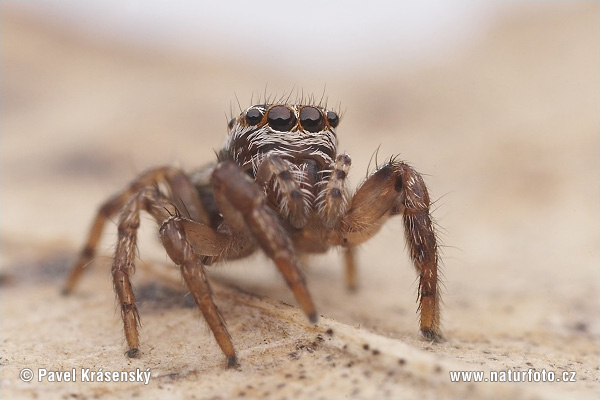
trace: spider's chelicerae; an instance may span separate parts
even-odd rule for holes
[[[140,211],[145,210],[156,220],[163,245],[172,261],[179,266],[184,280],[230,366],[237,363],[236,353],[225,322],[216,305],[204,267],[221,261],[245,257],[260,249],[273,261],[311,322],[316,322],[318,316],[298,261],[298,254],[321,253],[336,245],[344,249],[347,285],[351,288],[355,286],[354,248],[372,237],[390,216],[402,213],[406,239],[412,260],[419,276],[418,294],[421,333],[429,340],[440,338],[440,317],[438,281],[438,249],[430,209],[431,202],[423,178],[412,167],[393,158],[378,168],[350,195],[345,183],[352,159],[346,154],[338,154],[336,130],[340,119],[336,113],[317,105],[293,105],[280,103],[253,105],[230,121],[228,137],[215,162],[190,174],[174,167],[158,167],[142,173],[124,190],[111,197],[99,208],[87,240],[65,286],[65,294],[73,289],[85,267],[93,258],[106,221],[118,214],[118,240],[112,267],[112,277],[122,316],[129,357],[137,356],[139,347],[138,332],[139,319],[130,279],[133,275],[137,232],[140,222]]]

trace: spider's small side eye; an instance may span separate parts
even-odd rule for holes
[[[339,122],[339,117],[336,113],[332,111],[328,111],[327,114],[327,119],[329,123],[329,124],[332,128],[336,128],[338,126]]]
[[[325,123],[324,118],[320,110],[314,107],[308,106],[302,108],[300,112],[300,123],[303,129],[307,131],[312,133],[321,131],[324,127]]]
[[[228,128],[231,129],[232,129],[236,121],[236,118],[232,118],[228,123]]]
[[[296,118],[294,114],[288,107],[281,105],[275,106],[269,110],[268,115],[268,122],[270,127],[278,131],[286,132],[292,129],[296,123]]]
[[[256,125],[261,121],[263,116],[260,110],[256,109],[257,108],[253,108],[249,110],[248,110],[246,114],[246,122],[250,125]]]

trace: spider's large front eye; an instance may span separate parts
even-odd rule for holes
[[[312,133],[321,131],[324,127],[325,122],[321,111],[314,107],[307,106],[302,108],[300,112],[300,123],[303,129],[307,131]]]
[[[329,123],[329,124],[332,128],[336,128],[338,126],[339,122],[339,117],[336,113],[332,111],[328,111],[327,114],[327,119]]]
[[[250,125],[256,125],[261,121],[263,116],[260,110],[255,108],[251,108],[253,109],[248,110],[246,114],[246,122]]]
[[[275,130],[284,132],[291,130],[296,123],[296,118],[294,114],[288,107],[281,105],[275,106],[269,110],[268,115],[268,122],[269,126]]]

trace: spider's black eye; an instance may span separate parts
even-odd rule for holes
[[[294,114],[288,107],[281,105],[275,106],[269,110],[268,115],[268,122],[269,126],[275,130],[284,132],[291,130],[296,123],[296,118]]]
[[[339,122],[339,117],[336,113],[332,111],[328,111],[327,114],[327,119],[329,123],[329,124],[332,128],[336,128],[338,126]]]
[[[255,108],[251,108],[253,109],[248,110],[246,114],[246,122],[250,125],[256,125],[261,121],[263,116],[260,110]]]
[[[321,111],[314,107],[307,106],[302,108],[300,112],[300,123],[303,129],[307,131],[312,133],[320,131],[324,128],[325,121]]]
[[[231,129],[232,129],[236,121],[236,118],[232,118],[228,123],[228,128]]]

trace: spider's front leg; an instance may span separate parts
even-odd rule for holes
[[[431,202],[426,186],[420,174],[407,164],[392,160],[376,171],[361,185],[352,199],[350,207],[341,222],[341,244],[346,247],[351,247],[365,241],[375,234],[390,215],[402,213],[406,240],[409,248],[411,258],[419,276],[418,296],[420,315],[420,330],[427,339],[434,340],[441,338],[440,325],[440,297],[438,287],[438,264],[439,260],[436,236],[430,211]]]
[[[300,268],[291,239],[279,220],[277,214],[265,204],[265,195],[258,185],[248,177],[238,165],[231,162],[224,162],[216,166],[212,176],[212,182],[214,190],[214,197],[227,225],[237,232],[249,232],[268,257],[273,260],[305,313],[313,324],[317,319],[317,313]]]

